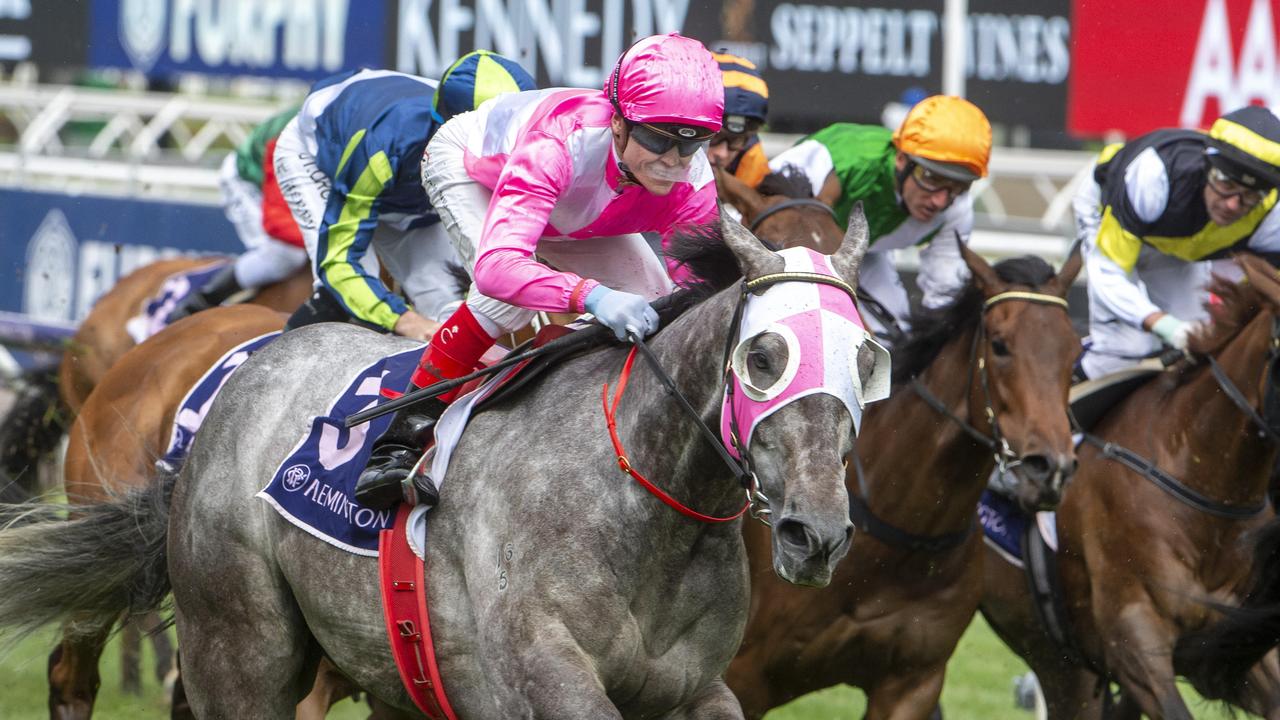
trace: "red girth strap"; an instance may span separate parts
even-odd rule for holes
[[[643,487],[667,505],[686,516],[706,523],[719,523],[731,521],[742,516],[751,504],[747,501],[742,508],[731,516],[718,517],[702,514],[684,505],[656,486],[633,468],[624,450],[616,429],[616,409],[625,390],[638,348],[633,347],[627,357],[618,379],[612,406],[609,403],[609,388],[607,382],[603,387],[602,403],[609,432],[618,460],[619,467],[633,478]]]
[[[391,647],[404,687],[417,707],[431,720],[457,720],[443,689],[431,637],[430,620],[427,608],[424,562],[414,554],[407,540],[407,518],[413,506],[401,503],[393,528],[382,530],[379,535],[379,567],[385,623]]]

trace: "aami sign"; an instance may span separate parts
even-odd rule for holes
[[[1280,0],[1185,0],[1176,12],[1154,12],[1148,0],[1076,0],[1077,31],[1072,48],[1073,70],[1069,93],[1068,129],[1080,135],[1098,135],[1115,131],[1134,136],[1163,126],[1206,127],[1222,113],[1249,104],[1280,105],[1280,65],[1277,61],[1277,19]]]

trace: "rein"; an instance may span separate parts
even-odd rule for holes
[[[1244,507],[1227,504],[1211,498],[1188,486],[1158,467],[1156,463],[1130,449],[1104,440],[1090,433],[1084,433],[1082,439],[1100,450],[1103,458],[1114,460],[1147,479],[1174,498],[1195,509],[1213,516],[1233,520],[1244,520],[1252,518],[1268,509],[1268,501],[1265,494],[1260,502]],[[1280,436],[1269,421],[1256,410],[1212,355],[1205,355],[1213,377],[1224,394],[1255,426],[1258,438],[1280,444]],[[1273,317],[1271,334],[1267,358],[1263,394],[1264,399],[1276,390],[1272,385],[1273,369],[1280,360],[1280,317]]]
[[[820,208],[826,212],[838,223],[835,211],[832,207],[815,198],[793,198],[782,202],[761,212],[751,223],[748,230],[754,234],[759,225],[767,218],[776,213],[785,209],[808,207]]]
[[[617,382],[612,407],[608,398],[608,385],[604,385],[602,398],[605,417],[620,469],[666,504],[686,516],[707,523],[727,522],[738,518],[749,510],[752,517],[771,526],[769,498],[761,492],[749,450],[742,445],[733,406],[732,354],[741,326],[744,309],[750,294],[782,282],[806,282],[831,285],[844,291],[856,302],[856,293],[853,287],[836,277],[810,272],[778,272],[743,281],[732,318],[722,365],[723,369],[722,380],[729,410],[732,446],[742,460],[735,459],[720,439],[713,433],[662,367],[643,340],[633,332],[628,335],[634,346],[627,357]],[[733,515],[720,517],[706,515],[684,505],[656,486],[635,469],[626,453],[616,429],[616,410],[626,386],[637,353],[643,355],[670,395],[674,396],[683,413],[692,420],[699,429],[699,433],[716,451],[719,456],[729,467],[746,492],[746,501],[741,509]]]

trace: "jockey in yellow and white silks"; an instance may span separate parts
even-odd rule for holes
[[[674,33],[641,39],[620,57],[601,90],[554,89],[501,96],[447,123],[427,145],[422,181],[458,252],[471,269],[474,282],[465,304],[436,331],[412,382],[418,387],[470,373],[499,336],[526,325],[537,311],[590,313],[622,339],[629,330],[645,336],[657,330],[658,319],[648,302],[673,290],[664,265],[639,233],[654,232],[669,239],[678,229],[717,221],[716,189],[704,148],[722,125],[724,98],[721,70],[710,52],[697,41]],[[370,488],[389,488],[384,503],[399,499],[399,486],[422,448],[413,440],[426,425],[403,411],[373,455],[357,490],[362,503],[378,503]]]
[[[1158,130],[1121,145],[1109,146],[1100,154],[1090,180],[1081,184],[1073,201],[1078,235],[1084,250],[1090,302],[1090,339],[1080,365],[1086,376],[1097,377],[1122,368],[1159,351],[1162,343],[1182,349],[1193,326],[1207,317],[1203,308],[1209,261],[1241,248],[1263,253],[1280,253],[1280,213],[1274,212],[1280,176],[1280,118],[1264,107],[1251,106],[1223,115],[1207,132],[1179,129]]]

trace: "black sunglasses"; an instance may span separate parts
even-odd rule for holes
[[[680,126],[673,126],[673,130],[669,131],[652,125],[627,121],[630,137],[646,150],[657,155],[664,155],[674,146],[681,157],[689,157],[708,144],[710,136],[705,134],[700,135],[691,128]]]

